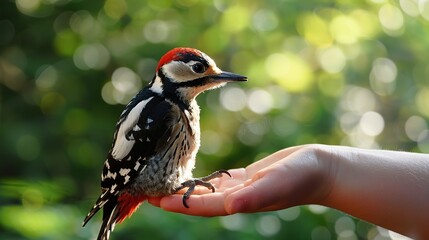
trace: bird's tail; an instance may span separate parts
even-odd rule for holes
[[[117,201],[114,201],[113,207],[109,207],[107,203],[103,210],[103,222],[100,228],[99,234],[98,235],[97,240],[108,240],[112,231],[114,230],[115,225],[117,221],[116,221],[118,214],[118,208]]]
[[[82,227],[86,227],[85,226],[92,217],[102,208],[104,208],[105,203],[109,203],[111,210],[115,206],[117,201],[117,197],[115,195],[109,194],[109,192],[108,191],[104,191],[99,197],[94,205],[85,218],[83,222]],[[114,203],[113,205],[112,207],[112,203]]]
[[[148,198],[145,196],[136,196],[125,192],[121,194],[118,198],[112,199],[104,205],[103,210],[103,222],[100,229],[97,240],[108,240],[112,231],[114,230],[116,223],[120,223],[124,221],[128,217],[132,215],[137,209],[143,201]]]

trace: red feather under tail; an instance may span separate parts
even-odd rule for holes
[[[117,205],[118,209],[118,216],[116,220],[117,224],[122,222],[128,217],[130,217],[147,198],[146,196],[142,195],[132,195],[128,193],[124,192],[126,193],[123,193],[119,196]]]

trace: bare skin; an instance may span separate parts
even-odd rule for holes
[[[307,204],[317,204],[337,209],[364,220],[413,238],[420,239],[429,239],[429,229],[427,225],[429,221],[429,155],[405,152],[378,150],[368,150],[339,146],[332,146],[315,144],[287,148],[275,153],[244,168],[228,170],[232,177],[225,176],[210,181],[216,188],[216,192],[210,194],[206,189],[200,188],[195,191],[202,195],[192,195],[188,200],[189,208],[185,208],[182,203],[182,195],[176,194],[160,198],[151,198],[149,202],[166,210],[185,214],[201,216],[220,216],[238,213],[249,213],[276,210]]]

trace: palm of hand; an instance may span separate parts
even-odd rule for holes
[[[225,215],[229,214],[225,210],[224,202],[226,197],[230,194],[243,188],[249,180],[247,171],[243,168],[237,169],[228,170],[232,177],[224,176],[210,181],[217,190],[213,193],[206,188],[200,187],[196,188],[195,190],[188,200],[189,208],[185,208],[182,203],[182,192],[161,198],[150,198],[149,202],[154,205],[162,208],[168,211],[184,213],[189,215],[208,216],[214,216]]]
[[[188,200],[189,208],[185,208],[182,203],[182,193],[167,196],[162,198],[156,198],[148,199],[150,203],[163,209],[169,211],[182,213],[190,215],[205,216],[220,216],[232,214],[239,212],[256,212],[276,210],[298,205],[312,203],[326,192],[324,172],[316,159],[313,151],[309,151],[302,147],[291,147],[275,153],[244,168],[228,170],[232,177],[224,176],[220,178],[209,181],[216,187],[216,192],[212,193],[205,188],[198,188]]]

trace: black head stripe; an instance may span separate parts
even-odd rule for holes
[[[159,73],[160,78],[163,83],[165,92],[175,92],[178,88],[183,87],[193,87],[202,86],[208,83],[211,80],[207,76],[188,81],[182,82],[174,82],[161,71]],[[193,56],[195,55],[190,55]]]
[[[176,88],[185,87],[196,87],[206,85],[210,80],[210,78],[206,76],[207,77],[203,77],[189,81],[176,83],[174,84],[178,87]]]
[[[209,64],[207,60],[201,56],[196,55],[191,53],[185,52],[186,53],[181,53],[180,56],[181,56],[180,61],[187,63],[191,61],[196,61],[202,63],[207,69],[209,66]]]

